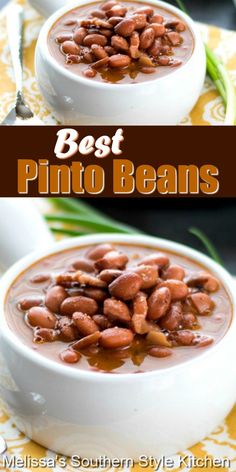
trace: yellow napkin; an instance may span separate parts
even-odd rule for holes
[[[25,27],[24,70],[24,78],[25,96],[27,101],[35,114],[39,116],[46,124],[52,124],[56,123],[51,112],[46,107],[38,90],[34,75],[34,51],[36,42],[43,20],[24,0],[18,0],[18,3],[25,5]],[[183,121],[182,125],[216,125],[222,124],[224,117],[224,107],[222,101],[210,80],[207,78],[200,98],[197,104],[189,116]],[[14,102],[15,92],[15,88],[10,56],[7,44],[6,21],[5,22],[6,7],[0,14],[0,75],[1,79],[0,84],[0,122],[2,121]],[[232,79],[236,86],[236,33],[210,26],[200,25],[204,39],[211,48],[213,48],[226,65],[231,75]]]

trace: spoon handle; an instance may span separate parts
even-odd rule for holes
[[[23,57],[23,9],[20,5],[16,4],[9,8],[7,19],[7,28],[8,32],[9,44],[11,54],[14,73],[16,85],[16,90],[17,102],[23,101],[23,96],[22,92],[23,86],[23,67],[22,63]]]

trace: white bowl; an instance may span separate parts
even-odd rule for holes
[[[78,0],[62,8],[55,13],[47,20],[42,29],[37,42],[35,67],[36,71],[36,76],[41,93],[58,120],[63,124],[84,125],[112,125],[116,124],[125,125],[170,125],[177,124],[191,111],[199,96],[204,82],[206,67],[206,60],[204,46],[197,25],[185,14],[175,7],[161,1],[151,0],[147,2],[159,7],[167,9],[180,17],[188,26],[192,32],[194,39],[194,49],[192,55],[185,64],[162,77],[134,84],[111,84],[85,78],[71,72],[58,63],[49,51],[47,41],[49,32],[54,23],[63,15],[74,7],[88,4],[88,0]]]
[[[223,419],[233,406],[236,395],[236,365],[234,361],[236,354],[235,283],[225,269],[204,255],[190,248],[170,241],[146,236],[109,235],[104,234],[76,238],[56,243],[53,248],[40,251],[23,259],[12,267],[1,280],[0,293],[0,305],[1,315],[0,334],[1,348],[8,374],[8,388],[3,386],[6,381],[6,371],[1,376],[2,394],[18,428],[38,443],[57,452],[67,455],[78,454],[83,457],[94,458],[104,454],[110,457],[130,457],[137,460],[141,454],[156,457],[175,453],[180,450],[184,450],[208,435]],[[97,243],[107,241],[140,244],[163,250],[170,250],[190,258],[203,265],[220,279],[231,297],[234,315],[231,325],[222,340],[211,347],[205,349],[194,358],[171,367],[139,374],[113,374],[84,371],[52,361],[37,353],[22,343],[18,337],[8,327],[4,313],[4,301],[8,290],[15,278],[30,265],[43,257],[65,249]]]

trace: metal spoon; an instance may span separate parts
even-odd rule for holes
[[[22,63],[23,59],[23,9],[20,5],[16,4],[9,8],[7,16],[7,26],[9,41],[9,45],[11,54],[16,86],[16,100],[14,106],[2,122],[2,125],[17,125],[21,124],[26,125],[42,125],[43,123],[39,118],[35,117],[33,113],[26,104],[23,94],[23,67]]]

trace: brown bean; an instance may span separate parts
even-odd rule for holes
[[[71,33],[65,32],[60,34],[56,37],[56,42],[60,44],[66,41],[69,41],[73,39],[73,35]]]
[[[162,358],[168,357],[168,356],[172,355],[172,350],[166,347],[152,347],[148,352],[149,355],[153,357]]]
[[[107,294],[105,291],[98,288],[89,287],[85,287],[83,291],[86,296],[95,300],[96,302],[100,303],[104,301],[107,296]]]
[[[91,46],[91,49],[94,55],[97,59],[102,59],[106,57],[107,57],[107,53],[103,47],[95,44]]]
[[[148,300],[148,318],[152,320],[156,320],[164,316],[167,312],[170,306],[171,300],[171,293],[168,287],[162,287],[155,290],[154,290]]]
[[[144,14],[148,16],[152,16],[154,13],[154,11],[152,7],[146,6],[145,7],[141,7],[136,10],[136,13],[139,14]]]
[[[129,45],[126,39],[118,35],[114,35],[111,39],[111,44],[114,49],[118,50],[122,50],[127,51],[129,49]]]
[[[109,62],[110,66],[113,68],[122,68],[126,67],[130,64],[131,60],[129,56],[121,54],[116,54],[112,56],[111,55]]]
[[[106,13],[108,17],[109,18],[113,16],[118,16],[122,17],[125,16],[126,12],[127,12],[127,8],[120,5],[114,5],[111,9],[106,12]]]
[[[102,33],[102,30],[108,30],[112,29],[112,26],[110,22],[102,20],[103,19],[95,19],[94,22],[94,26],[98,28],[100,28],[100,33]]]
[[[62,361],[67,363],[72,364],[77,363],[80,359],[81,358],[81,354],[72,350],[73,349],[66,349],[66,350],[60,353],[60,357]]]
[[[155,68],[153,67],[143,67],[139,70],[143,73],[146,74],[151,74],[156,72]]]
[[[105,46],[104,48],[108,55],[110,56],[114,54],[115,54],[116,51],[110,46]]]
[[[191,274],[186,277],[185,282],[188,286],[193,287],[201,287],[208,291],[209,292],[214,292],[218,290],[219,288],[219,282],[215,277],[210,274],[206,272],[200,272]]]
[[[79,258],[75,260],[72,265],[74,269],[79,270],[90,273],[93,272],[94,272],[94,265],[91,261],[84,258]],[[98,48],[100,47],[98,46],[97,46]]]
[[[110,10],[113,6],[117,5],[119,3],[115,0],[108,0],[108,1],[102,4],[101,7],[102,10],[106,11]]]
[[[90,12],[90,16],[97,18],[104,19],[106,16],[105,12],[100,9],[95,9],[97,10],[92,10],[94,11]]]
[[[212,344],[214,340],[212,337],[204,335],[198,335],[200,336],[196,336],[196,338],[194,342],[195,345],[200,348],[203,347],[205,347]]]
[[[34,330],[33,338],[33,342],[40,343],[49,342],[53,342],[56,340],[57,340],[58,335],[56,331],[54,329],[44,328],[37,328],[37,326]]]
[[[29,324],[34,327],[47,328],[55,328],[57,320],[56,316],[46,308],[37,306],[30,308],[30,309],[27,314],[26,318]]]
[[[116,251],[111,251],[107,253],[103,256],[103,257],[95,262],[95,267],[100,271],[106,269],[124,269],[128,261],[128,259],[127,254]],[[118,54],[116,55],[111,57],[110,62],[112,58],[116,58],[118,56],[129,57]]]
[[[80,312],[85,313],[90,316],[94,315],[97,312],[98,308],[97,302],[95,300],[82,296],[76,296],[74,297],[69,297],[64,300],[61,305],[60,309],[60,313],[63,315],[67,316],[71,316],[76,312]]]
[[[99,288],[105,288],[107,287],[107,283],[104,281],[103,281],[98,277],[90,274],[78,272],[78,274],[73,278],[76,280],[82,285],[88,285],[92,287]]]
[[[183,315],[183,319],[182,323],[184,328],[193,329],[197,324],[197,320],[194,314],[192,313],[184,313]]]
[[[83,43],[86,46],[92,46],[93,44],[97,44],[103,46],[105,46],[107,43],[107,38],[103,35],[99,35],[101,34],[92,33],[94,34],[89,34],[84,38]]]
[[[75,282],[74,278],[77,273],[76,271],[69,271],[71,272],[67,272],[60,274],[56,275],[55,279],[56,283],[56,284],[61,285],[67,287],[71,287],[74,283]]]
[[[114,298],[107,298],[104,302],[104,304],[103,313],[107,316],[110,321],[118,321],[126,323],[130,321],[131,321],[129,310],[126,304],[123,302]]]
[[[64,316],[59,319],[57,325],[57,330],[59,330],[59,339],[64,342],[71,342],[75,340],[79,337],[79,335],[78,331],[73,322],[70,318]]]
[[[66,57],[66,64],[72,64],[77,63],[77,64],[81,62],[81,57],[77,55],[72,54],[68,54]]]
[[[186,29],[186,27],[184,23],[180,21],[179,21],[176,26],[176,28],[175,28],[177,32],[184,32]]]
[[[109,61],[108,55],[107,57],[105,57],[93,63],[91,66],[93,69],[98,69],[105,66]]]
[[[158,59],[158,61],[159,65],[164,66],[168,66],[170,63],[170,57],[166,56],[162,55],[164,56],[160,56]]]
[[[170,291],[171,295],[171,299],[174,301],[181,300],[185,299],[188,294],[188,290],[189,290],[186,284],[183,282],[179,280],[172,279],[168,279],[160,284],[160,287],[167,287]]]
[[[195,335],[193,332],[186,330],[179,330],[181,331],[177,331],[174,335],[174,338],[179,345],[188,346],[192,345]]]
[[[112,349],[120,348],[129,346],[132,343],[134,336],[131,330],[123,328],[113,327],[115,328],[110,328],[103,331],[99,340],[100,345],[105,348]]]
[[[80,52],[80,46],[73,41],[66,41],[62,43],[61,47],[61,51],[65,54],[71,54],[78,55]]]
[[[133,268],[134,272],[138,274],[142,279],[142,281],[141,290],[145,290],[153,287],[157,284],[158,280],[158,268],[155,266],[144,265],[140,265],[140,266]]]
[[[111,295],[117,298],[124,300],[124,301],[133,299],[140,289],[142,284],[142,279],[139,274],[132,272],[125,272],[117,278],[110,284],[108,288]]]
[[[161,269],[169,264],[169,260],[168,256],[163,253],[159,252],[157,253],[151,254],[145,257],[140,261],[138,265],[155,265],[160,269]]]
[[[121,270],[109,269],[105,269],[100,272],[99,277],[102,280],[108,283],[108,284],[111,283],[111,282],[122,274],[122,272]]]
[[[137,293],[133,300],[133,314],[136,315],[142,315],[145,319],[147,314],[148,309],[147,298],[147,294],[141,291]]]
[[[78,330],[81,335],[86,336],[98,331],[98,327],[93,319],[89,316],[84,313],[80,312],[77,312],[73,314],[72,318],[74,323]]]
[[[50,280],[51,278],[50,274],[46,274],[45,272],[45,274],[41,273],[42,274],[37,274],[33,276],[30,278],[30,282],[33,283],[38,284],[43,283]]]
[[[131,18],[126,18],[124,19],[114,27],[115,32],[120,35],[126,37],[130,36],[133,32],[135,29],[135,23],[133,19]]]
[[[152,24],[153,23],[158,23],[162,24],[164,21],[164,20],[163,16],[162,16],[158,14],[154,14],[150,19],[150,23]]]
[[[93,316],[93,319],[99,328],[102,330],[109,328],[112,326],[111,322],[108,320],[106,316],[99,314],[97,314]]]
[[[62,286],[56,285],[48,290],[46,294],[45,300],[45,304],[47,308],[51,311],[55,313],[58,313],[60,309],[61,304],[68,296],[67,292],[66,291]]]
[[[75,31],[73,35],[73,39],[76,44],[81,45],[83,44],[83,41],[85,37],[88,33],[86,29],[84,27],[80,27]]]
[[[71,347],[72,349],[77,351],[87,348],[87,347],[97,343],[101,335],[102,334],[98,331],[86,336],[72,344]]]
[[[166,36],[170,42],[172,46],[177,46],[181,44],[182,40],[180,35],[179,34],[179,33],[173,31],[168,33],[167,32]]]
[[[86,253],[86,257],[95,261],[102,258],[109,252],[114,251],[114,247],[113,245],[108,243],[103,243],[105,244],[95,245],[97,246],[92,246],[88,249]]]
[[[162,329],[165,329],[169,331],[174,331],[178,329],[182,322],[183,312],[182,308],[181,303],[177,302],[177,303],[171,305],[171,306],[167,314],[162,318],[160,320],[159,324]]]
[[[155,34],[153,28],[151,27],[149,27],[143,31],[140,36],[140,48],[142,49],[146,49],[150,48],[155,38]]]
[[[130,41],[130,49],[129,47],[130,54],[133,59],[135,59],[139,58],[141,53],[140,54],[139,48],[140,40],[139,35],[137,31],[135,31],[131,34]]]
[[[198,292],[188,296],[191,301],[194,307],[197,311],[199,315],[205,316],[210,314],[214,307],[214,303],[212,299],[206,293]]]
[[[155,39],[157,37],[162,37],[165,33],[166,30],[164,25],[157,23],[153,23],[149,26],[154,30]]]
[[[119,22],[123,20],[123,17],[114,16],[110,18],[109,18],[108,22],[113,26],[114,26],[119,23]]]
[[[83,71],[83,75],[87,78],[93,78],[95,77],[97,73],[94,69],[89,68]]]
[[[171,264],[164,272],[163,270],[162,278],[167,279],[174,279],[182,281],[184,278],[185,274],[185,270],[180,266],[175,264]]]
[[[147,24],[147,19],[146,14],[137,14],[135,13],[132,17],[132,18],[135,23],[135,30],[143,29]]]
[[[155,39],[151,47],[149,48],[148,53],[153,56],[158,56],[160,54],[161,50],[161,40],[159,39]]]
[[[154,330],[156,331],[150,331],[147,335],[146,339],[149,344],[161,346],[170,347],[172,346],[171,342],[167,339],[166,335],[160,331]]]
[[[39,297],[34,296],[36,297],[27,297],[19,301],[18,306],[22,311],[26,311],[33,307],[40,306],[43,302],[43,297],[37,296]]]

